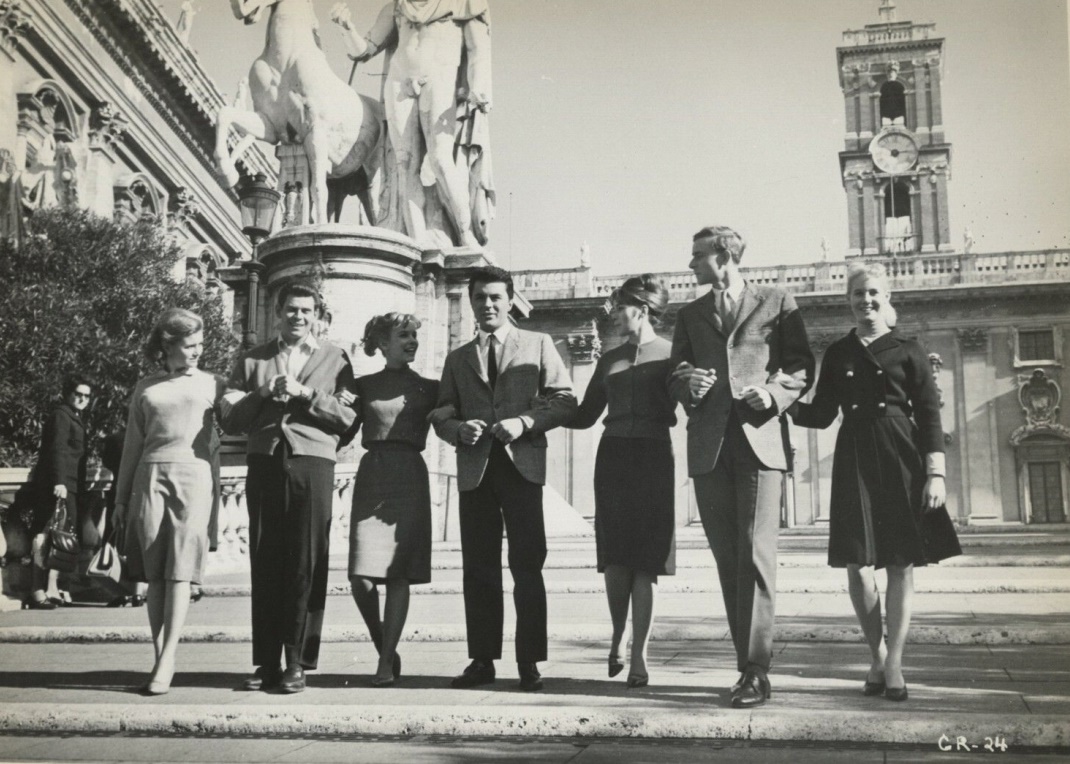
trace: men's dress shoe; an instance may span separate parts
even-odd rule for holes
[[[463,672],[451,680],[451,687],[457,689],[469,688],[492,683],[496,676],[493,661],[473,660]]]
[[[745,676],[743,685],[732,696],[731,703],[733,708],[753,708],[764,704],[771,697],[771,687],[765,672],[749,668]]]
[[[889,700],[899,702],[906,701],[908,698],[908,691],[906,685],[900,688],[886,687],[884,691],[884,697]]]
[[[867,679],[863,687],[863,696],[875,696],[882,695],[886,689],[886,685],[885,681],[872,681]]]
[[[518,671],[520,678],[519,686],[522,691],[529,692],[538,691],[543,689],[543,682],[536,663],[518,663]]]
[[[746,680],[746,671],[740,673],[740,675],[736,682],[731,686],[730,691],[733,695],[737,693],[743,686]]]
[[[281,667],[265,667],[261,666],[256,669],[253,675],[243,680],[241,687],[243,690],[250,691],[268,690],[276,688],[281,680],[283,673]]]
[[[306,682],[304,669],[299,665],[292,665],[287,667],[283,673],[278,685],[279,688],[282,692],[291,694],[301,692],[306,689]]]
[[[38,610],[53,610],[57,608],[57,604],[50,599],[40,600],[32,599],[25,601],[23,606],[25,609]]]

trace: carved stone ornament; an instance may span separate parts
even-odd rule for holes
[[[1030,375],[1019,375],[1018,397],[1027,423],[1014,431],[1010,439],[1012,445],[1017,446],[1026,438],[1036,435],[1047,435],[1070,441],[1070,429],[1058,423],[1061,395],[1060,385],[1042,369],[1037,369]]]
[[[582,363],[588,363],[596,361],[600,356],[602,342],[596,332],[578,334],[570,334],[567,339],[567,343],[573,362]]]
[[[95,147],[109,148],[115,145],[122,137],[130,126],[129,120],[109,102],[103,102],[91,113],[89,134],[91,145]]]
[[[26,34],[34,25],[28,12],[23,9],[21,0],[0,0],[0,48],[9,55],[13,56],[18,43],[18,36]]]
[[[957,336],[963,352],[985,352],[988,348],[988,330],[983,328],[969,328],[957,330]]]
[[[179,187],[172,197],[172,203],[169,218],[169,228],[175,228],[180,227],[200,213],[201,207],[195,196],[186,187]]]

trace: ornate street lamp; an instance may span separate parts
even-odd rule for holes
[[[243,340],[246,348],[251,347],[257,343],[257,323],[260,275],[265,266],[259,261],[257,249],[260,242],[270,234],[276,212],[281,196],[279,192],[268,185],[264,174],[255,174],[240,185],[238,191],[243,231],[251,241],[253,248],[251,260],[244,263],[248,278],[246,324],[246,329]]]

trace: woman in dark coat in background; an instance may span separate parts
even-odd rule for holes
[[[14,512],[30,517],[28,530],[33,540],[36,561],[45,539],[45,532],[59,498],[66,501],[68,517],[73,527],[79,528],[78,511],[85,494],[87,458],[85,425],[81,417],[90,401],[92,391],[90,381],[79,375],[73,375],[66,380],[62,391],[63,401],[54,408],[44,426],[38,459],[28,482],[18,494],[12,508]],[[24,606],[31,609],[54,609],[59,602],[47,596],[47,590],[54,589],[56,573],[47,571],[35,564],[33,568],[33,591]]]
[[[851,600],[872,653],[872,661],[862,693],[900,701],[908,699],[901,658],[910,624],[914,566],[935,562],[962,553],[946,508],[945,460],[939,398],[926,352],[918,342],[902,337],[891,329],[897,322],[883,266],[872,264],[852,267],[847,278],[848,301],[857,325],[848,335],[832,344],[823,357],[812,403],[796,403],[788,410],[797,425],[826,429],[842,410],[843,416],[834,453],[830,510],[829,565],[847,568]],[[874,569],[887,568],[887,645],[884,637],[880,601]]]

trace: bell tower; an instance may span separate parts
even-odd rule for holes
[[[936,36],[935,25],[897,20],[894,0],[881,0],[879,23],[843,32],[843,45],[837,48],[840,83],[844,98],[846,119],[845,148],[839,155],[842,179],[848,207],[849,235],[848,257],[890,254],[900,256],[951,250],[947,184],[950,177],[951,146],[945,139],[941,99],[944,39]]]

